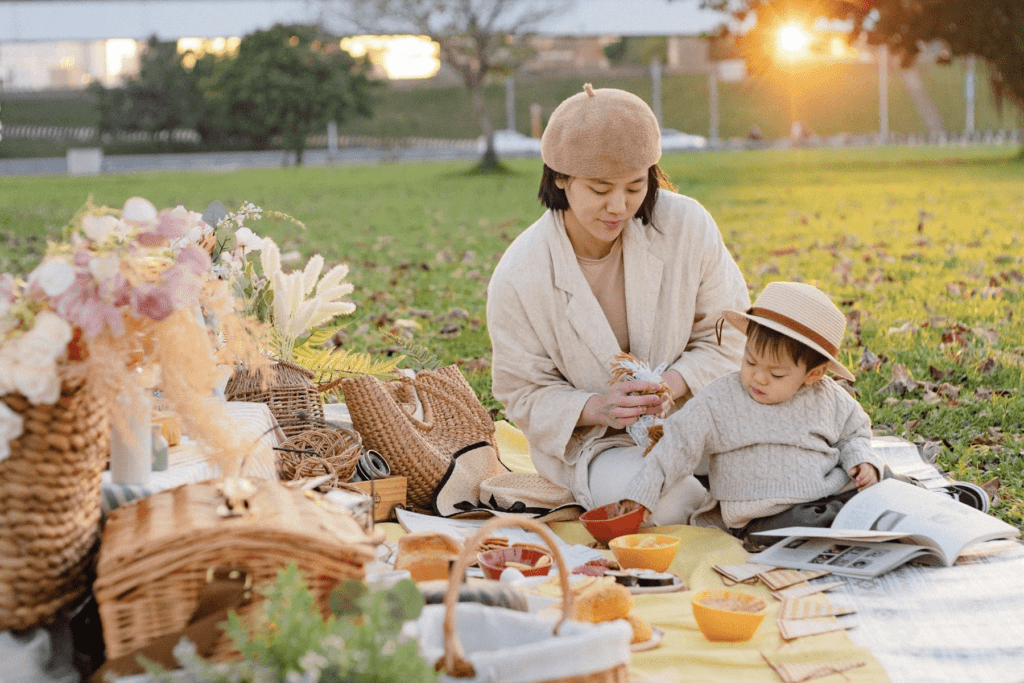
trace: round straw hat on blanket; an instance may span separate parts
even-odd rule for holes
[[[810,285],[792,282],[772,282],[767,285],[747,312],[724,310],[722,314],[726,321],[744,333],[748,326],[748,321],[752,321],[790,337],[821,353],[829,360],[828,369],[837,375],[852,382],[856,378],[836,358],[845,332],[846,318],[825,293]]]

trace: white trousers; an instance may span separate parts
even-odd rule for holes
[[[628,486],[643,464],[642,448],[638,446],[608,448],[600,453],[590,462],[588,470],[590,493],[595,508],[621,500]],[[689,476],[670,485],[663,490],[661,498],[656,502],[648,523],[658,526],[689,523],[691,515],[700,508],[708,493],[695,477]]]

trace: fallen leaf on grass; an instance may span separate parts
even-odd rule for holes
[[[853,338],[856,345],[861,346],[862,344],[861,329],[861,311],[857,310],[851,310],[846,315],[847,329]]]
[[[924,461],[930,464],[934,464],[937,456],[948,445],[944,439],[938,438],[930,438],[915,442],[921,456]]]
[[[992,358],[987,358],[979,364],[977,368],[978,373],[984,375],[990,375],[999,367],[997,361]]]
[[[892,379],[886,386],[882,388],[881,393],[890,393],[901,396],[915,390],[919,385],[912,377],[909,370],[905,365],[895,362],[892,366]]]
[[[888,329],[887,333],[891,335],[896,334],[910,333],[917,332],[920,328],[911,321],[907,321],[899,327],[892,327]]]
[[[989,496],[993,504],[997,504],[999,498],[1000,482],[998,476],[991,479],[979,485]]]
[[[883,361],[883,359],[864,347],[862,351],[861,359],[858,364],[859,369],[866,372],[869,371],[877,371],[880,367]]]

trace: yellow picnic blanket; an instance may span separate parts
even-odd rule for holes
[[[652,683],[778,683],[780,676],[770,667],[765,658],[779,664],[864,662],[863,666],[814,679],[823,683],[889,681],[887,675],[868,650],[855,646],[844,631],[810,636],[787,642],[780,637],[776,621],[779,603],[763,584],[734,586],[733,589],[763,597],[769,604],[767,616],[751,640],[743,643],[717,643],[707,641],[697,627],[690,605],[691,596],[703,589],[727,587],[712,566],[718,564],[741,564],[748,556],[737,539],[719,530],[686,526],[657,527],[657,532],[681,538],[680,548],[669,570],[681,577],[689,589],[678,592],[635,596],[634,612],[665,630],[666,634],[660,648],[632,654],[631,671],[636,680]],[[497,439],[502,460],[512,471],[533,472],[527,443],[521,432],[506,422],[498,422]],[[567,543],[589,544],[594,541],[579,522],[551,523],[552,530]],[[389,538],[402,533],[399,525],[387,525]]]

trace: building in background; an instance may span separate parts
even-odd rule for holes
[[[246,34],[280,23],[324,23],[338,35],[353,35],[353,29],[326,18],[321,3],[314,0],[101,0],[0,0],[0,77],[5,91],[83,88],[94,80],[111,87],[138,73],[139,55],[150,35],[166,41],[179,40],[179,50],[220,51]],[[728,19],[724,14],[700,9],[698,0],[578,0],[574,9],[545,24],[544,35],[531,39],[537,56],[523,68],[527,72],[560,71],[609,66],[603,48],[625,36],[663,36],[667,37],[667,70],[706,71],[708,57],[707,42],[698,36],[713,31]],[[394,79],[427,78],[439,74],[436,45],[418,36],[355,36],[342,46],[355,54],[369,54],[379,77]]]

